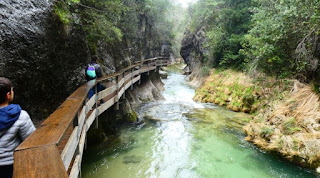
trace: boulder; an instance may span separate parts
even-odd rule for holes
[[[160,70],[159,73],[161,78],[163,79],[167,79],[168,75],[168,73],[164,71]]]

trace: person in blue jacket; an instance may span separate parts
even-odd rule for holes
[[[13,173],[14,151],[20,144],[23,141],[33,132],[34,132],[35,128],[32,121],[30,117],[26,111],[22,110],[20,106],[16,104],[10,104],[14,98],[13,83],[8,79],[0,76],[0,178],[11,178]]]

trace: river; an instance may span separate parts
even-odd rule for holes
[[[242,129],[243,124],[249,120],[250,116],[242,113],[236,113],[212,104],[207,104],[197,103],[192,100],[195,90],[186,83],[185,76],[173,71],[169,73],[168,79],[163,80],[165,84],[165,89],[162,93],[166,100],[161,101],[145,103],[138,108],[138,114],[140,118],[144,118],[145,122],[139,125],[125,125],[120,129],[120,133],[106,143],[100,145],[88,147],[84,154],[82,166],[82,177],[99,178],[105,177],[116,178],[152,177],[169,178],[173,177],[190,178],[204,177],[205,178],[213,177],[222,178],[237,178],[242,177],[246,178],[293,177],[299,178],[306,177],[316,177],[314,172],[297,166],[284,160],[277,156],[268,154],[260,150],[250,143],[244,140],[245,135]]]

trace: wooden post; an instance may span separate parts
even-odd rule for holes
[[[131,90],[135,89],[133,87],[133,76],[134,68],[131,68]]]
[[[116,76],[116,87],[117,91],[116,98],[117,102],[116,103],[116,110],[119,110],[119,96],[118,98],[119,90],[119,80],[118,82],[119,76]]]
[[[95,124],[95,128],[98,128],[98,112],[99,114],[98,107],[98,98],[99,100],[98,94],[98,90],[97,92],[98,88],[97,85],[99,84],[97,84],[95,87],[96,101],[95,103],[96,107],[96,111],[95,116],[96,114]]]
[[[125,75],[126,71],[124,71],[123,74],[123,79],[124,83],[123,84],[123,88],[125,89],[125,81],[126,83],[125,79]],[[124,99],[127,97],[125,96],[126,90],[124,90],[123,96],[123,100]]]
[[[141,77],[140,78],[138,84],[141,85]],[[139,71],[141,68],[141,64],[139,67]],[[139,73],[140,76],[142,75],[140,74],[141,70]]]
[[[147,62],[148,70],[147,75],[150,75],[149,66],[149,59]]]
[[[89,99],[88,100],[88,96],[85,103],[85,118],[86,120],[86,116],[90,109],[88,107],[86,103],[87,103]],[[88,149],[87,148],[87,135],[85,135],[84,150]],[[84,123],[82,127],[83,127],[83,129],[87,129],[85,128],[86,124],[84,120]],[[80,129],[80,138],[81,136],[81,131],[82,129]],[[81,171],[80,172],[81,174]]]

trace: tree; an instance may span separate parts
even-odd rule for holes
[[[284,0],[270,1],[264,0],[262,1],[257,1],[258,6],[252,10],[255,12],[252,19],[253,27],[246,36],[246,41],[243,45],[245,49],[243,52],[247,57],[247,61],[253,68],[257,68],[269,74],[275,75],[280,77],[284,77],[290,75],[295,74],[302,70],[305,70],[307,63],[301,61],[297,61],[295,51],[301,40],[313,29],[314,29],[319,18],[319,14],[317,14],[319,7],[319,1],[315,0]]]
[[[244,60],[243,55],[238,51],[242,48],[241,44],[244,39],[244,36],[247,32],[249,30],[251,13],[249,9],[251,6],[251,0],[199,0],[197,4],[193,8],[192,20],[190,28],[191,31],[195,31],[204,26],[207,30],[206,37],[207,35],[207,40],[205,46],[208,52],[207,52],[205,61],[207,61],[207,65],[214,67],[228,67],[241,68]]]

